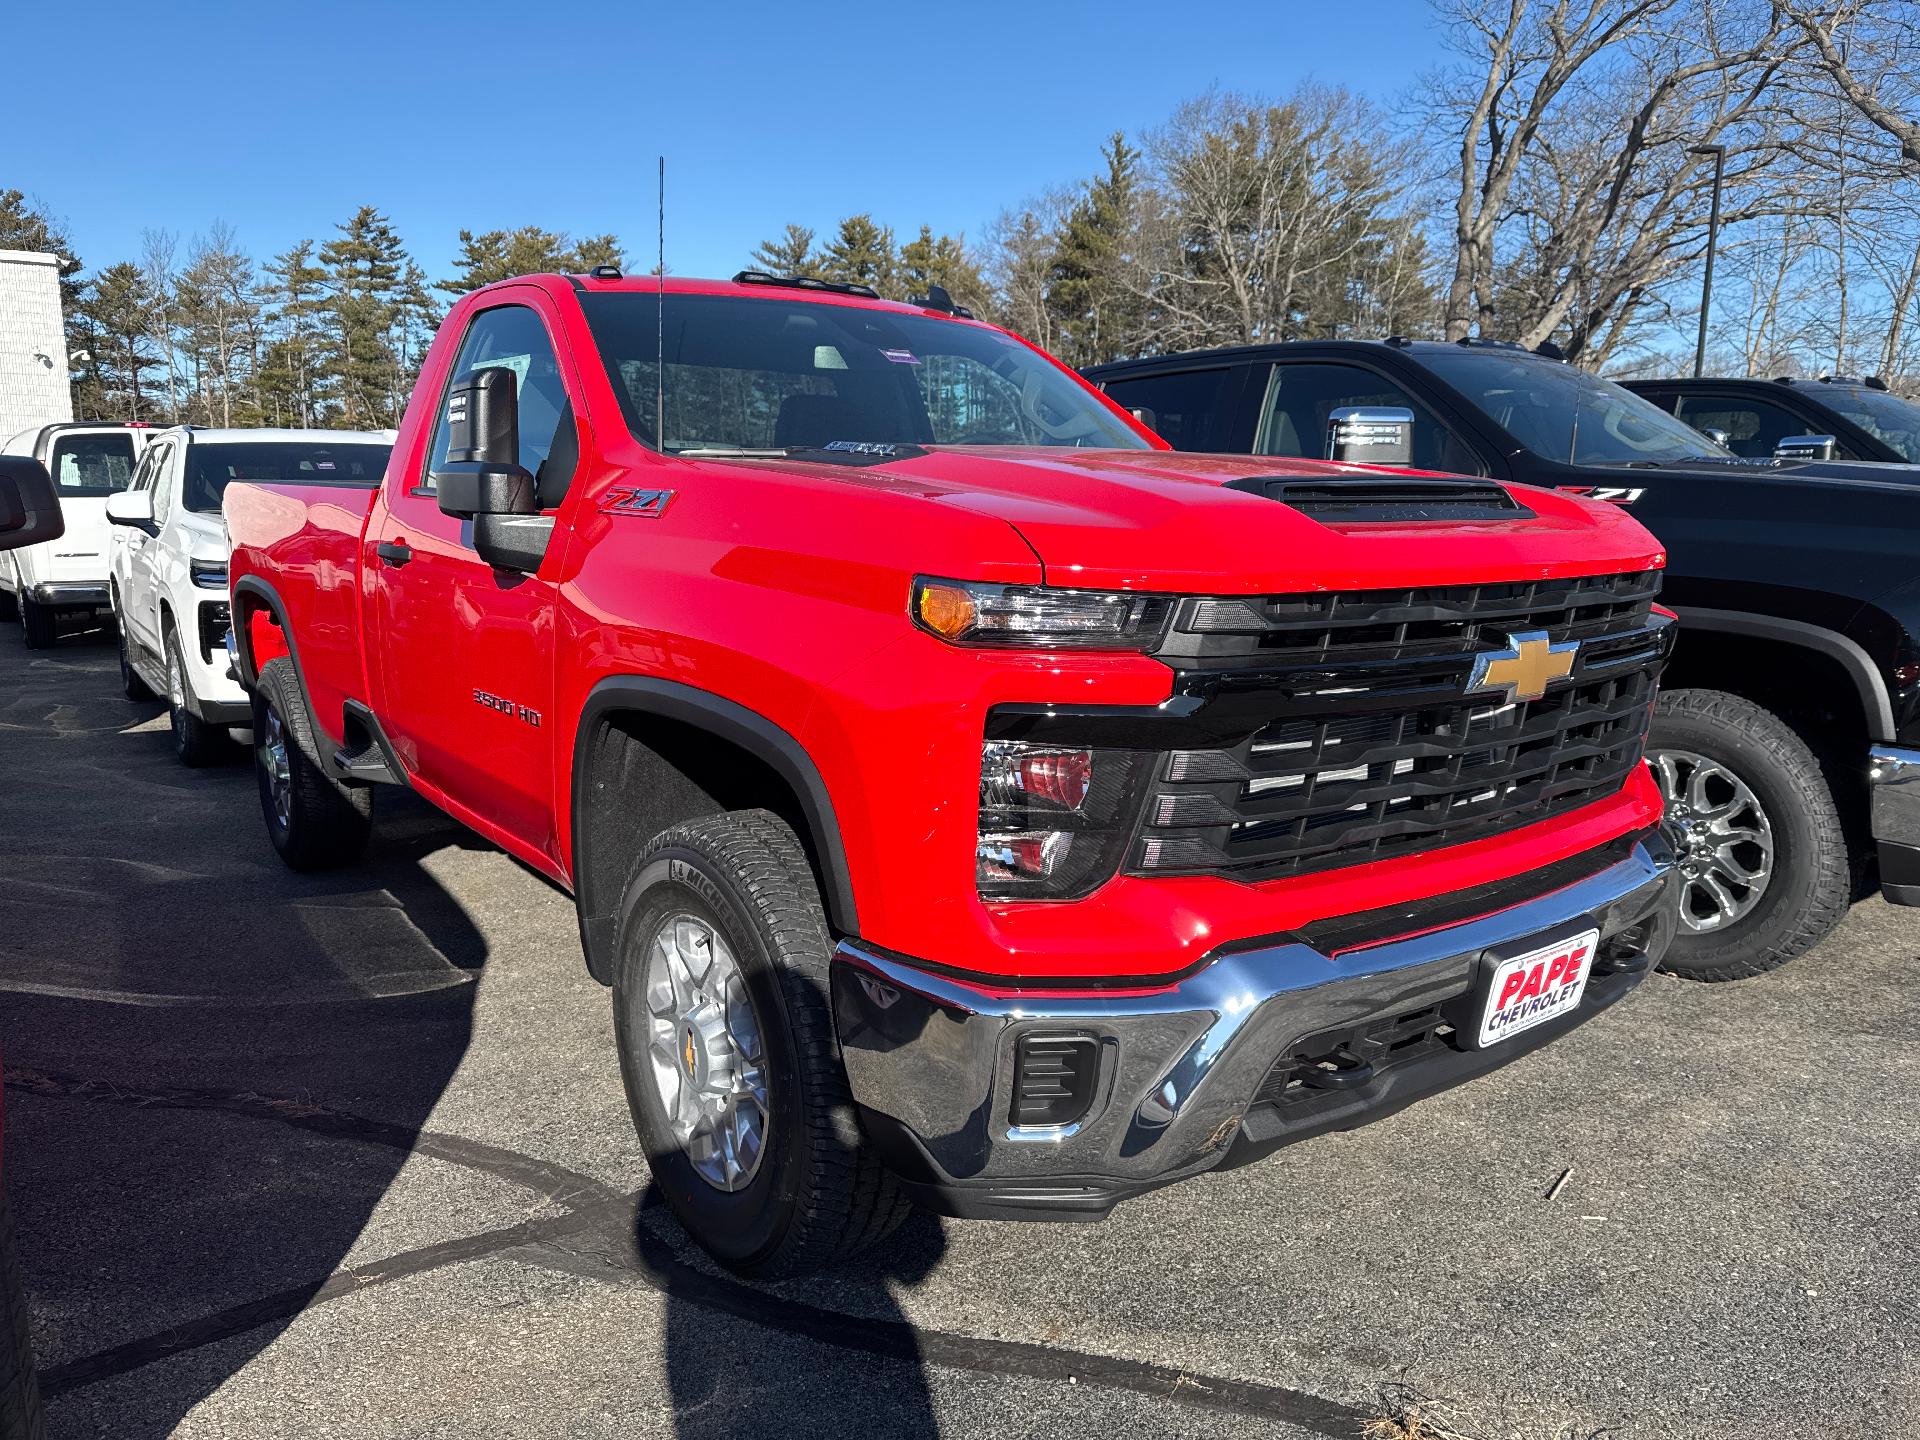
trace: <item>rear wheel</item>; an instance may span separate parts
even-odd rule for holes
[[[225,760],[230,752],[231,740],[224,727],[212,726],[193,713],[191,681],[180,653],[177,634],[169,629],[165,645],[167,669],[169,718],[176,756],[185,765],[198,769]],[[124,669],[125,638],[121,640]]]
[[[53,646],[57,637],[57,610],[22,594],[18,600],[26,647],[30,649],[47,649]]]
[[[1679,928],[1661,968],[1688,978],[1707,980],[1742,978],[1770,971],[1808,950],[1828,933],[1844,913],[1851,893],[1848,845],[1830,786],[1816,757],[1798,733],[1771,711],[1732,693],[1701,689],[1672,691],[1659,696],[1647,754],[1666,801],[1666,821],[1679,869]]]
[[[863,1141],[832,1024],[827,980],[831,946],[813,873],[793,830],[769,812],[756,810],[709,817],[666,830],[641,852],[622,897],[612,996],[622,1074],[633,1115],[657,1182],[682,1224],[720,1263],[741,1274],[770,1278],[821,1268],[886,1236],[909,1210],[895,1180]]]
[[[271,843],[288,867],[300,871],[334,868],[354,862],[364,851],[371,831],[372,788],[343,785],[331,779],[321,767],[302,689],[290,660],[283,655],[261,669],[253,696],[254,757],[261,805]]]

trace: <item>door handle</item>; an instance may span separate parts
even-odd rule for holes
[[[413,550],[403,540],[396,542],[379,542],[376,547],[376,552],[380,559],[391,567],[398,568],[405,566],[413,557]]]

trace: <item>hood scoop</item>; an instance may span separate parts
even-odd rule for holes
[[[1488,480],[1379,475],[1308,478],[1280,476],[1240,478],[1227,483],[1230,488],[1276,500],[1321,523],[1334,525],[1477,521],[1517,521],[1533,518],[1534,513],[1519,503],[1503,486]]]

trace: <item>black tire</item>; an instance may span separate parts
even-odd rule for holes
[[[371,832],[372,788],[334,782],[321,768],[304,695],[290,659],[282,655],[263,666],[253,693],[253,752],[262,810],[270,841],[285,864],[298,872],[338,868],[360,859]],[[276,745],[285,768],[283,789],[275,787]]]
[[[57,637],[57,610],[23,595],[18,599],[25,643],[28,649],[41,650],[52,648]]]
[[[127,624],[124,617],[116,613],[116,630],[119,672],[123,694],[128,700],[143,702],[156,698],[152,690],[133,667],[128,646]]]
[[[190,703],[193,699],[190,675],[179,652],[177,635],[170,626],[165,635],[165,655],[169,677],[168,710],[174,749],[179,762],[191,768],[202,768],[224,762],[233,755],[232,740],[225,727],[212,725],[193,714]]]
[[[1746,912],[1714,929],[1698,930],[1686,923],[1690,878],[1683,872],[1680,899],[1684,917],[1661,968],[1686,979],[1714,981],[1752,977],[1775,969],[1816,945],[1845,914],[1851,894],[1849,845],[1827,777],[1807,742],[1780,717],[1741,696],[1715,690],[1691,689],[1663,693],[1658,700],[1647,752],[1660,776],[1664,759],[1676,775],[1685,755],[1699,756],[1743,782],[1760,807],[1771,830],[1772,862],[1769,877]],[[1684,867],[1687,847],[1669,795],[1669,831]],[[1696,909],[1710,907],[1711,898],[1696,884],[1690,893]],[[1727,892],[1744,901],[1748,892],[1736,887]]]
[[[682,1225],[720,1264],[741,1275],[770,1279],[824,1268],[886,1237],[909,1212],[905,1195],[861,1135],[830,1013],[828,964],[832,946],[813,873],[793,830],[769,811],[751,810],[709,817],[671,828],[650,842],[636,859],[620,902],[613,999],[619,1058],[631,1110],[656,1181]],[[713,927],[733,952],[758,1019],[769,1112],[758,1169],[742,1187],[728,1192],[704,1179],[672,1133],[651,1068],[645,966],[657,926],[683,912]]]
[[[0,1338],[0,1440],[45,1440],[46,1428],[35,1374],[26,1295],[18,1260],[13,1221],[4,1194],[0,1192],[0,1303],[4,1303],[6,1334]]]

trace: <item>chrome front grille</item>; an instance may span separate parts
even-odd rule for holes
[[[1638,573],[1576,580],[1409,591],[1181,602],[1169,651],[1196,639],[1230,639],[1242,646],[1240,658],[1165,659],[1182,668],[1182,684],[1214,713],[1244,717],[1161,756],[1127,866],[1136,874],[1223,874],[1262,879],[1375,860],[1480,838],[1578,808],[1616,792],[1641,758],[1659,669],[1668,648],[1668,621],[1650,614],[1659,575]],[[1535,700],[1464,694],[1475,654],[1506,646],[1508,634],[1529,629],[1582,642],[1573,673]],[[1230,604],[1235,627],[1258,613],[1260,628],[1225,629]]]

